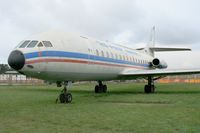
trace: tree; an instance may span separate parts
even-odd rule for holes
[[[9,70],[10,70],[8,65],[6,64],[0,64],[0,74],[2,74]]]

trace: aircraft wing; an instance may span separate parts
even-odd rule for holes
[[[192,74],[196,74],[200,73],[200,69],[187,69],[183,70],[175,69],[154,69],[152,70],[126,70],[124,71],[119,75],[121,78],[130,79],[138,77],[146,77],[151,76],[156,77],[160,76],[162,77],[170,75],[183,75]]]

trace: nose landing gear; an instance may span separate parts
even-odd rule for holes
[[[71,82],[67,81],[68,82],[64,82],[64,88],[61,92],[56,100],[56,104],[59,100],[60,103],[71,103],[72,101],[72,94],[67,91],[67,89],[71,86]]]

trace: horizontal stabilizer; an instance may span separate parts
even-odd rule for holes
[[[150,47],[149,49],[153,52],[161,52],[174,51],[191,51],[191,49],[189,48],[169,48],[155,47]],[[144,48],[139,48],[136,50],[144,50]]]
[[[165,48],[157,47],[154,47],[150,48],[151,50],[157,52],[170,51],[191,51],[191,49],[187,48]]]

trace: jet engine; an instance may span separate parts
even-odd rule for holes
[[[154,58],[151,63],[152,67],[160,69],[164,69],[168,67],[167,63],[165,61],[161,60],[157,59],[159,58]]]

